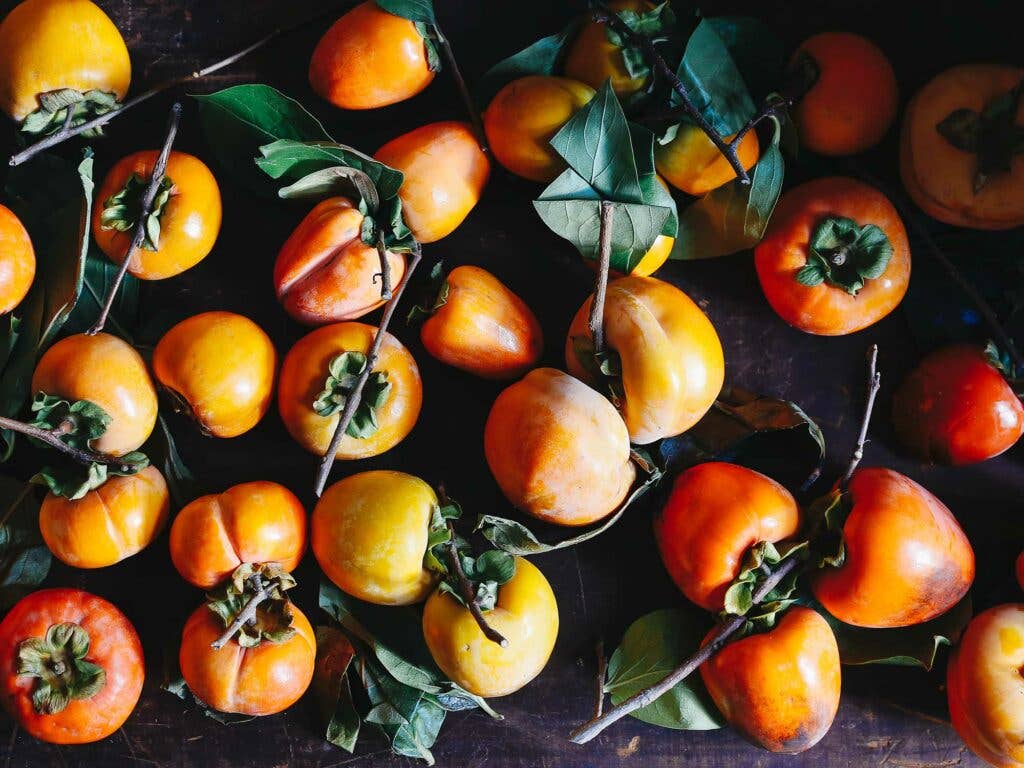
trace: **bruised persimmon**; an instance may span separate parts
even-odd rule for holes
[[[664,144],[656,143],[654,155],[657,172],[672,186],[692,196],[701,196],[737,178],[735,170],[702,130],[698,126],[682,123],[672,140]],[[738,158],[745,169],[749,171],[759,160],[760,148],[756,132],[751,130],[744,135],[736,148]]]
[[[0,203],[0,314],[7,313],[19,305],[29,291],[35,275],[36,261],[33,247],[28,233],[15,214]]]

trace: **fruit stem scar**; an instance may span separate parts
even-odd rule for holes
[[[451,520],[447,520],[449,538],[446,548],[446,554],[450,569],[456,576],[460,595],[483,634],[490,641],[504,648],[509,646],[508,640],[488,624],[480,608],[477,598],[476,590],[468,579],[462,567],[456,543],[456,536]]]
[[[869,347],[868,354],[868,389],[863,416],[854,452],[846,469],[838,484],[839,489],[844,492],[863,456],[865,443],[867,442],[867,434],[876,398],[880,388],[881,376],[877,368],[878,346],[874,344]]]
[[[599,261],[594,296],[589,317],[589,328],[593,341],[595,354],[600,355],[604,350],[603,318],[610,265],[612,226],[614,211],[614,205],[609,201],[602,199],[600,217],[599,250]]]

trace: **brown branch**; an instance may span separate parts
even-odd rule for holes
[[[600,354],[604,349],[603,318],[610,267],[612,228],[614,212],[614,204],[606,200],[601,200],[598,265],[594,296],[592,302],[588,323],[594,346],[595,353]]]
[[[872,344],[868,352],[868,388],[860,430],[855,447],[848,465],[838,484],[839,490],[845,490],[857,467],[863,457],[867,434],[876,398],[880,388],[881,376],[877,369],[878,345]]]
[[[66,443],[60,439],[60,435],[66,434],[67,430],[60,427],[54,430],[43,429],[8,417],[0,417],[0,429],[5,429],[25,435],[54,448],[80,463],[88,466],[94,463],[112,467],[115,471],[123,473],[130,473],[134,471],[136,465],[124,461],[119,457],[104,453],[76,448]]]
[[[486,153],[490,151],[480,113],[473,99],[454,54],[451,44],[442,31],[436,21],[433,25],[433,30],[454,80],[471,122],[473,132],[482,151]]]
[[[497,644],[503,648],[508,648],[509,642],[505,637],[488,624],[478,603],[476,589],[467,577],[462,567],[456,543],[455,532],[450,519],[447,523],[450,537],[445,550],[450,569],[455,574],[460,596],[485,637],[490,641]]]
[[[218,638],[211,643],[212,650],[218,650],[228,643],[245,624],[255,621],[259,605],[270,597],[270,590],[273,580],[265,582],[259,573],[255,573],[250,578],[250,584],[257,588],[232,622]]]
[[[603,639],[598,638],[595,646],[596,668],[596,681],[594,718],[599,718],[603,714],[604,706],[604,686],[607,669],[607,658],[605,654]]]
[[[367,355],[365,367],[359,376],[349,394],[328,448],[321,460],[316,473],[314,489],[318,498],[322,493],[341,442],[360,402],[363,389],[379,356],[380,349],[388,326],[395,312],[398,303],[422,257],[422,252],[418,243],[411,255],[403,278],[393,292],[393,296],[385,305],[378,329]]]
[[[103,330],[117,294],[128,270],[132,257],[141,246],[147,230],[147,220],[151,213],[154,202],[164,177],[171,149],[177,132],[182,110],[180,103],[175,102],[171,107],[166,134],[162,148],[154,166],[149,183],[145,191],[131,242],[104,302],[96,322],[86,333],[90,335],[95,335]]]
[[[393,294],[391,279],[391,272],[387,249],[383,237],[383,233],[378,231],[376,247],[379,258],[380,265],[381,297],[385,302],[392,298]]]

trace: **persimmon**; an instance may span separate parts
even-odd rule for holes
[[[36,265],[35,254],[29,234],[15,214],[0,203],[0,314],[5,314],[19,305],[29,291],[35,275]]]
[[[91,448],[104,453],[123,455],[139,448],[153,431],[157,417],[157,394],[142,357],[125,341],[106,333],[93,335],[77,334],[66,337],[50,347],[39,360],[32,377],[31,386],[33,392],[59,396],[71,402],[86,400],[98,405],[112,418],[104,434],[92,441]]]
[[[357,363],[360,357],[364,362],[377,331],[375,327],[359,323],[347,322],[324,326],[303,337],[288,352],[281,369],[278,393],[279,411],[289,433],[306,450],[321,456],[327,451],[340,418],[340,408],[347,379],[332,377],[331,362]],[[411,354],[394,336],[387,332],[359,409],[364,428],[357,429],[352,424],[342,439],[336,455],[337,459],[356,459],[378,455],[392,448],[406,437],[417,421],[422,403],[422,387],[419,370]]]
[[[325,323],[359,318],[384,304],[386,300],[381,296],[380,259],[377,249],[362,242],[360,234],[364,217],[348,198],[332,197],[322,201],[311,210],[289,237],[279,252],[274,268],[274,283],[278,299],[293,318],[306,325],[320,325]],[[396,286],[404,276],[406,264],[404,256],[387,251],[392,283]]]
[[[222,216],[222,203],[218,184],[213,174],[201,160],[184,152],[171,151],[164,179],[147,222],[147,234],[141,247],[135,251],[128,268],[131,274],[143,280],[159,280],[175,276],[196,265],[211,252],[219,234]],[[159,153],[156,149],[134,153],[119,160],[107,174],[97,193],[92,222],[93,235],[100,248],[114,263],[122,264],[128,252],[141,209],[142,201]]]
[[[306,515],[303,505],[292,492],[280,484],[268,481],[255,481],[236,485],[219,494],[206,495],[192,501],[179,512],[172,525],[170,533],[170,554],[175,567],[185,580],[203,589],[209,589],[221,583],[242,564],[278,563],[288,573],[297,567],[306,549]]]
[[[1024,765],[1024,743],[1019,736],[1024,730],[1024,709],[1019,705],[1024,698],[1024,677],[1020,674],[1024,664],[1024,604],[1002,604],[989,609],[974,617],[951,654],[947,668],[947,695],[952,724],[959,735],[975,754],[990,764],[1002,768],[1019,768]]]
[[[908,289],[911,267],[909,243],[903,223],[890,201],[878,190],[853,178],[827,177],[805,183],[782,195],[762,240],[755,248],[755,263],[761,286],[770,305],[788,324],[808,333],[830,336],[850,334],[878,322],[896,308]]]
[[[220,437],[235,437],[253,428],[265,414],[271,403],[277,357],[273,344],[265,332],[249,318],[231,312],[211,311],[189,317],[175,325],[160,339],[153,353],[153,369],[156,379],[182,409],[194,420],[204,434]]]
[[[678,475],[665,506],[655,519],[654,527],[656,542],[669,575],[688,599],[709,611],[720,612],[723,608],[726,591],[739,574],[744,556],[751,547],[761,542],[777,543],[794,535],[800,527],[801,515],[795,499],[782,485],[762,474],[738,465],[722,462],[706,462],[695,466]]]
[[[615,94],[621,97],[628,96],[640,90],[646,85],[648,77],[632,77],[626,69],[622,45],[614,44],[608,37],[608,27],[606,23],[594,20],[589,13],[582,26],[565,54],[564,71],[565,76],[582,82],[597,90],[610,78]],[[618,0],[607,4],[607,8],[614,13],[629,11],[641,14],[654,8],[654,4],[645,0]]]
[[[551,182],[567,165],[550,144],[550,140],[567,121],[596,95],[594,89],[576,80],[562,77],[530,75],[510,82],[495,95],[483,115],[485,130],[489,144],[497,161],[511,173],[538,182]]]
[[[425,568],[424,563],[432,514],[439,504],[433,488],[421,479],[401,472],[377,470],[358,473],[342,479],[329,487],[318,502],[312,517],[312,548],[319,564],[329,579],[345,592],[363,600],[384,605],[406,605],[423,601],[437,583],[437,575]]]
[[[434,79],[436,67],[431,64],[426,41],[412,21],[383,11],[373,0],[367,0],[340,17],[325,33],[314,50],[309,67],[309,80],[314,92],[339,108],[355,110],[371,109],[390,105],[408,99],[424,90]]]
[[[120,32],[103,10],[89,0],[25,0],[13,8],[0,25],[0,108],[16,121],[21,122],[32,113],[41,109],[40,96],[67,89],[83,94],[96,90],[120,102],[128,91],[131,78],[131,65],[128,51]]]
[[[921,459],[956,465],[979,462],[1003,453],[1015,444],[1024,432],[1024,407],[1003,374],[993,365],[982,348],[967,344],[958,344],[942,348],[925,357],[900,386],[893,398],[893,418],[897,434],[903,443]]]
[[[702,130],[694,125],[682,123],[672,140],[664,144],[656,143],[654,157],[658,173],[674,187],[692,196],[701,196],[737,178],[735,170]],[[744,168],[749,171],[759,160],[760,147],[756,132],[752,130],[746,133],[737,146],[737,155]],[[725,140],[731,140],[733,136],[727,136]]]
[[[495,607],[485,613],[487,623],[509,642],[503,647],[487,638],[465,606],[440,589],[434,591],[425,604],[422,622],[424,638],[434,660],[447,677],[471,693],[487,698],[508,695],[520,689],[540,674],[549,659],[558,634],[559,620],[557,603],[550,585],[539,569],[523,557],[515,557],[516,571],[512,579],[498,588]]]
[[[975,559],[970,543],[949,509],[933,495],[908,477],[887,469],[869,468],[856,471],[848,486],[849,513],[841,529],[845,553],[841,566],[821,569],[812,576],[811,584],[815,597],[830,613],[844,623],[871,628],[885,628],[915,625],[932,619],[948,611],[966,594],[974,579]]]
[[[617,354],[620,364],[612,388],[632,443],[645,444],[684,432],[703,417],[719,394],[724,378],[724,359],[721,344],[712,324],[696,304],[684,293],[673,285],[655,278],[629,275],[612,281],[607,286],[603,324],[607,348]],[[585,382],[597,386],[603,375],[592,354],[593,342],[588,323],[593,299],[591,295],[578,310],[569,328],[565,348],[567,370]]]
[[[464,265],[455,268],[446,276],[420,332],[423,345],[432,356],[446,364],[487,379],[515,379],[537,364],[543,349],[542,329],[535,315],[523,301],[491,273],[479,267]]]
[[[900,149],[900,173],[906,191],[918,206],[931,217],[951,225],[990,230],[1008,229],[1024,224],[1024,160],[1013,140],[1014,130],[1019,134],[1024,124],[1024,102],[1020,97],[1024,69],[997,64],[967,64],[953,67],[941,73],[917,92],[907,106],[902,126]]]
[[[32,736],[54,744],[80,744],[98,741],[117,731],[132,712],[141,694],[144,677],[143,649],[134,627],[121,611],[108,601],[78,589],[55,588],[36,591],[21,599],[0,622],[0,666],[4,671],[0,684],[0,700],[11,717]]]
[[[867,38],[847,32],[827,32],[814,35],[802,43],[793,56],[790,67],[809,70],[808,75],[813,82],[794,107],[793,116],[798,129],[801,145],[820,155],[841,156],[857,154],[871,148],[880,142],[895,119],[899,100],[898,86],[893,68],[883,51]]]
[[[137,553],[149,545],[165,526],[169,514],[170,500],[166,482],[156,466],[147,466],[133,475],[113,476],[80,499],[74,501],[49,492],[41,505],[39,523],[43,539],[52,553],[65,564],[80,568],[100,568],[115,564]]]
[[[468,123],[453,121],[444,121],[421,126],[386,143],[374,155],[375,159],[403,173],[405,177],[399,192],[405,222],[420,243],[432,243],[445,237],[457,228],[479,201],[490,175],[490,162]]]
[[[841,665],[837,642],[830,625],[816,612],[800,605],[788,609],[772,630],[746,637],[725,646],[700,667],[702,678],[716,705],[728,722],[748,739],[772,752],[795,754],[805,751],[818,742],[830,729],[839,706],[841,683]]]
[[[608,516],[626,496],[635,478],[635,470],[631,462],[628,430],[618,413],[608,400],[576,378],[555,369],[538,368],[504,390],[494,402],[485,424],[484,449],[489,467],[506,498],[520,510],[551,523],[569,526],[585,525]]]
[[[668,260],[674,245],[675,239],[669,236],[659,235],[651,247],[629,274],[635,276],[649,276],[655,273]],[[596,268],[597,264],[594,260],[587,260],[588,264]]]

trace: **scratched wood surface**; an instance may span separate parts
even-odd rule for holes
[[[476,712],[450,715],[434,752],[440,766],[821,766],[981,766],[947,724],[941,673],[895,668],[845,669],[843,703],[831,732],[816,748],[798,757],[777,757],[752,748],[731,731],[677,734],[627,719],[587,747],[574,747],[564,735],[592,709],[593,641],[600,634],[613,644],[634,617],[680,600],[654,553],[649,509],[639,507],[612,534],[585,546],[535,559],[556,588],[563,623],[554,655],[542,676],[520,693],[494,703],[506,718],[499,724]],[[724,341],[730,382],[798,401],[825,429],[833,472],[850,448],[862,394],[864,351],[870,342],[880,343],[884,388],[866,464],[891,466],[923,482],[953,509],[975,542],[981,566],[974,597],[980,606],[1019,598],[1009,584],[1012,560],[1021,547],[1024,479],[1017,452],[978,467],[953,471],[920,466],[897,455],[888,424],[888,396],[921,351],[902,311],[860,335],[838,339],[813,338],[788,328],[766,307],[748,253],[716,261],[669,265],[661,274],[701,302]],[[370,727],[354,758],[322,741],[310,703],[301,702],[285,714],[225,728],[159,690],[163,659],[201,595],[181,582],[168,560],[166,533],[147,552],[102,572],[88,573],[55,566],[48,583],[84,587],[116,602],[142,633],[148,661],[148,681],[138,708],[118,733],[99,744],[70,748],[37,743],[4,717],[0,724],[0,766],[269,766],[412,765],[414,761],[392,757]],[[813,31],[841,27],[871,34],[895,62],[905,96],[942,67],[958,61],[997,59],[1021,63],[1016,30],[1001,18],[998,1],[905,3],[873,0],[790,0],[786,2],[707,2],[707,13],[746,11],[764,17],[791,47]],[[547,364],[558,365],[567,324],[588,291],[591,274],[536,218],[528,201],[536,188],[498,171],[478,208],[455,234],[427,250],[453,265],[470,261],[492,270],[523,296],[541,317],[548,341]],[[277,250],[303,211],[247,196],[222,175],[225,226],[213,255],[177,279],[146,286],[147,321],[156,333],[196,311],[219,308],[244,312],[268,329],[282,355],[302,332],[274,302],[269,273]],[[317,0],[99,0],[126,35],[134,63],[134,90],[217,59],[270,31],[337,4]],[[481,448],[482,421],[499,388],[444,369],[424,353],[414,334],[401,324],[395,329],[421,365],[426,398],[419,425],[402,445],[382,458],[335,468],[335,476],[377,466],[399,468],[446,484],[471,512],[507,509],[486,469]],[[317,100],[304,80],[309,54],[329,20],[323,18],[196,87],[204,92],[240,82],[268,81],[311,107],[337,138],[370,151],[394,136],[433,119],[463,117],[453,88],[444,75],[411,103],[364,114],[342,113]],[[583,3],[546,0],[437,0],[438,11],[470,80],[499,58],[560,27]],[[250,479],[273,479],[291,486],[311,506],[312,459],[292,443],[274,411],[252,433],[231,441],[202,440],[179,420],[173,424],[186,460],[212,490]],[[169,96],[118,120],[97,148],[97,176],[121,154],[159,143]],[[896,142],[892,136],[864,161],[880,177],[895,181]],[[208,157],[198,130],[195,105],[188,100],[179,148]],[[299,605],[315,617],[315,567],[308,556],[300,572]],[[842,168],[805,161],[790,164],[789,182]],[[14,6],[14,0],[0,0],[0,14]]]

